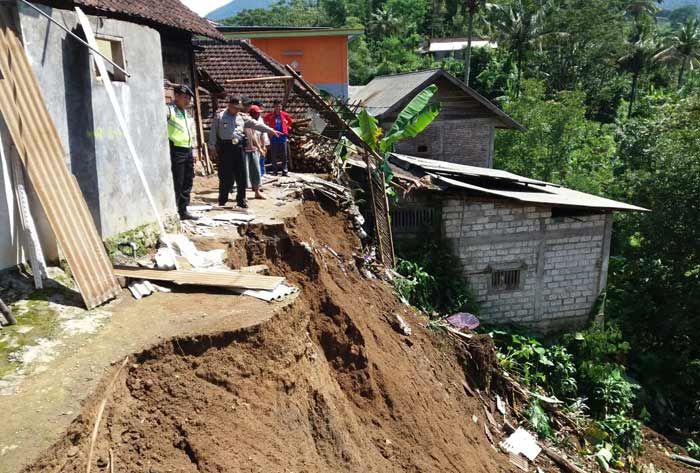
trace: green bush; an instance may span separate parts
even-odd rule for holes
[[[643,438],[641,430],[641,422],[621,414],[619,415],[611,415],[598,422],[600,428],[609,435],[610,442],[618,449],[625,452],[637,452],[641,451]]]
[[[396,279],[394,284],[398,292],[413,305],[428,313],[436,313],[444,315],[450,315],[463,311],[478,313],[468,282],[462,273],[460,265],[455,263],[455,258],[451,251],[441,242],[430,241],[408,248],[398,248],[397,252],[400,256],[397,260],[396,270],[405,280]]]
[[[635,393],[640,387],[628,381],[623,374],[623,366],[607,363],[585,362],[581,365],[579,376],[582,394],[588,398],[588,404],[591,414],[595,418],[605,418],[611,415],[628,415],[632,413],[633,405],[635,398]]]

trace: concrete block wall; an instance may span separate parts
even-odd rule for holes
[[[515,323],[546,331],[581,325],[587,320],[606,282],[612,219],[610,214],[594,214],[581,216],[552,218],[552,208],[531,206],[504,200],[477,200],[467,197],[457,197],[443,201],[442,220],[443,238],[448,242],[459,259],[481,307],[483,320],[499,323]],[[491,288],[492,270],[520,270],[520,286],[513,290],[497,291]]]
[[[491,168],[493,163],[493,148],[495,136],[495,126],[492,119],[486,118],[452,120],[448,119],[438,119],[415,138],[401,141],[396,146],[396,151],[403,154],[461,164]]]

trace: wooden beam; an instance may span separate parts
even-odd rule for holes
[[[269,76],[265,77],[248,78],[238,79],[230,79],[223,81],[225,84],[248,83],[262,82],[279,81],[281,80],[286,81],[293,80],[293,77],[289,76]]]
[[[117,266],[114,271],[117,276],[127,278],[170,282],[180,285],[191,285],[221,287],[235,289],[244,289],[272,291],[284,282],[285,278],[281,277],[263,276],[250,273],[231,271],[206,271],[184,270],[162,270]]]
[[[91,309],[113,298],[121,292],[110,262],[81,191],[65,163],[65,153],[53,120],[43,99],[43,94],[26,55],[9,9],[0,9],[0,109],[17,151],[47,217],[51,227],[71,269],[86,306]]]

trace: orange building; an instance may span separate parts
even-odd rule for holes
[[[347,98],[349,82],[348,61],[348,44],[350,39],[363,33],[363,29],[341,29],[318,27],[297,28],[287,27],[255,27],[222,26],[218,27],[227,39],[246,40],[280,63],[290,65],[308,81],[318,88],[338,97]]]

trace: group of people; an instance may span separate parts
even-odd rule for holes
[[[288,137],[293,122],[291,116],[283,110],[281,100],[273,101],[273,111],[264,115],[262,102],[231,95],[226,109],[216,115],[211,127],[208,144],[210,155],[218,165],[219,186],[218,205],[225,206],[234,187],[236,188],[236,205],[242,209],[247,209],[246,191],[249,183],[257,199],[265,199],[261,187],[265,169],[266,156],[270,158],[272,175],[279,175],[278,161],[282,163],[282,173],[285,177],[288,172]],[[193,119],[186,111],[194,95],[187,85],[176,86],[174,100],[168,107],[168,132],[170,144],[171,164],[178,212],[181,220],[197,219],[187,211],[194,179],[194,161],[192,149],[196,144]]]

